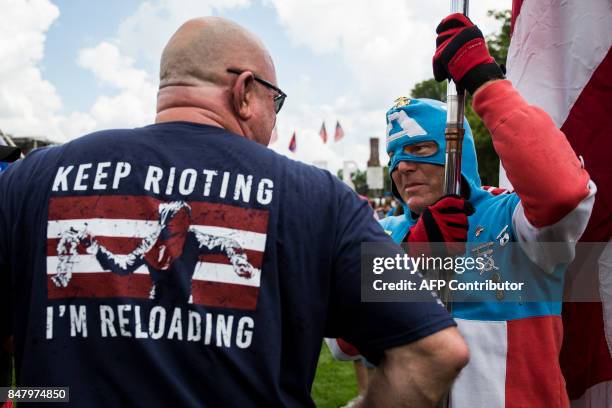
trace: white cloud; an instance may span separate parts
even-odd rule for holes
[[[248,6],[249,0],[204,1],[200,0],[157,0],[142,2],[135,12],[120,23],[116,36],[105,40],[93,47],[80,50],[77,61],[80,66],[91,71],[100,83],[117,91],[113,93],[100,95],[95,101],[89,113],[78,116],[82,125],[81,133],[97,128],[112,128],[141,126],[154,122],[157,87],[158,63],[163,47],[173,33],[185,21],[198,15],[210,15],[216,11],[236,7]],[[73,124],[72,131],[79,129]],[[140,66],[136,66],[136,60],[141,62]],[[80,133],[70,133],[75,136]]]
[[[106,42],[102,42],[98,46],[81,50],[79,53],[77,61],[80,66],[91,70],[98,80],[121,89],[128,89],[140,86],[148,80],[146,72],[133,67],[134,61],[130,57],[122,56],[117,46]]]
[[[88,111],[77,111],[61,115],[62,101],[53,85],[44,79],[40,68],[47,31],[60,14],[59,9],[48,0],[0,0],[0,8],[3,12],[3,23],[0,27],[0,128],[16,135],[42,135],[57,141],[65,141],[97,129],[140,126],[151,123],[155,114],[157,83],[157,63],[162,47],[179,25],[188,19],[198,15],[209,15],[217,11],[231,8],[249,6],[249,0],[159,0],[142,2],[134,13],[120,24],[116,36],[104,40],[95,46],[80,50],[76,62],[79,66],[92,72],[96,80],[110,90],[99,96]],[[137,66],[135,61],[143,58],[145,63]]]
[[[396,0],[336,0],[332,2],[325,0],[313,0],[306,2],[295,0],[267,0],[277,11],[280,21],[295,44],[307,46],[316,54],[335,54],[352,72],[360,95],[367,96],[374,107],[380,103],[389,104],[397,96],[409,93],[414,84],[432,76],[431,65],[435,41],[435,29],[440,20],[448,14],[448,2],[400,2]],[[510,0],[500,1],[487,0],[472,3],[472,19],[482,27],[485,34],[498,29],[499,25],[486,16],[486,11],[493,8],[510,7]]]
[[[0,7],[3,13],[0,27],[0,128],[11,133],[22,134],[44,134],[54,137],[60,136],[57,113],[61,108],[61,100],[52,84],[43,79],[39,65],[44,53],[45,34],[53,22],[59,15],[59,9],[46,0],[32,0],[27,2],[16,0],[0,0]]]
[[[182,23],[194,17],[205,16],[236,8],[242,8],[250,6],[250,0],[149,0],[141,3],[136,11],[120,24],[117,35],[117,42],[125,54],[137,58],[143,57],[146,62],[157,70],[157,66],[162,49],[170,37]]]
[[[328,169],[334,173],[343,166],[343,162],[349,160],[357,162],[360,168],[364,168],[365,164],[369,157],[369,137],[376,137],[380,139],[380,147],[384,153],[384,120],[385,107],[381,107],[372,109],[367,107],[367,101],[343,96],[339,96],[329,104],[318,104],[310,102],[299,103],[293,102],[287,110],[283,109],[277,120],[277,125],[279,140],[270,147],[277,152],[308,163],[313,163],[317,161],[326,161]],[[297,88],[298,92],[292,95],[292,101],[307,100],[305,95],[310,92],[304,84],[310,84],[315,82],[304,76]],[[333,142],[335,126],[338,119],[345,133],[345,137],[339,142]],[[287,150],[291,136],[295,130],[297,137],[297,150],[295,154],[291,153]],[[324,119],[328,135],[328,143],[324,144],[319,135],[321,124]],[[380,155],[381,164],[386,162],[386,156]],[[304,96],[301,95],[303,89]]]
[[[326,160],[334,173],[344,160],[356,160],[363,169],[369,157],[369,137],[380,137],[380,148],[384,153],[384,113],[398,96],[408,96],[412,88],[417,82],[432,77],[431,60],[435,45],[435,27],[448,13],[448,2],[401,2],[394,0],[379,0],[375,2],[367,0],[313,0],[306,2],[295,0],[266,0],[276,11],[287,35],[295,45],[304,46],[319,56],[332,55],[351,72],[352,78],[343,79],[354,85],[348,94],[339,95],[332,105],[306,106],[289,103],[279,118],[279,141],[272,147],[280,152],[286,152],[290,135],[295,127],[298,132],[298,143],[297,158],[305,161]],[[499,23],[486,16],[487,9],[511,8],[510,0],[499,1],[487,0],[472,3],[471,17],[481,28],[485,35],[499,29]],[[336,118],[340,119],[347,135],[345,140],[337,145],[323,146],[318,135],[321,120],[325,119],[329,127],[334,126]],[[309,95],[313,92],[300,85],[293,88],[291,100],[310,100]],[[386,155],[381,155],[381,163],[386,163]],[[318,82],[313,78],[309,83]]]
[[[95,47],[80,50],[77,61],[80,66],[90,70],[101,83],[117,89],[119,93],[112,95],[103,95],[97,98],[89,114],[95,124],[100,128],[109,127],[131,127],[144,125],[153,121],[155,113],[155,100],[157,89],[156,82],[152,80],[145,70],[134,68],[134,61],[129,57],[122,55],[117,46],[107,42],[103,42]]]

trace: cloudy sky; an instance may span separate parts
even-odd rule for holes
[[[289,96],[277,120],[279,139],[270,148],[305,162],[326,161],[331,171],[341,167],[344,160],[354,160],[364,169],[369,153],[369,137],[383,137],[385,125],[384,113],[397,96],[408,96],[414,84],[430,77],[436,25],[447,13],[450,1],[382,0],[155,0],[146,1],[124,0],[87,1],[67,0],[0,0],[3,18],[0,27],[0,129],[17,136],[40,135],[62,142],[98,129],[141,126],[151,123],[154,117],[159,55],[166,41],[182,22],[195,16],[216,15],[234,20],[258,35],[268,47],[275,62],[279,85]],[[486,15],[487,10],[510,8],[511,0],[471,0],[470,15],[486,34],[498,30],[499,25]],[[340,120],[346,135],[341,142],[324,145],[317,136],[323,120],[332,136],[336,120]],[[297,132],[297,153],[290,153],[287,148],[293,130]]]

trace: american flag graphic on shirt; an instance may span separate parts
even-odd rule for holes
[[[102,298],[121,297],[152,299],[162,290],[161,285],[171,281],[169,274],[182,273],[190,287],[189,302],[201,305],[250,310],[256,309],[261,279],[261,271],[266,242],[269,211],[244,208],[225,204],[191,201],[162,201],[148,196],[114,195],[116,196],[54,197],[50,198],[47,232],[47,286],[49,299],[74,298]],[[190,241],[192,245],[191,251],[186,249]]]

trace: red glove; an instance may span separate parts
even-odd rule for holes
[[[461,89],[467,89],[471,95],[484,83],[493,79],[503,79],[504,75],[501,69],[489,53],[482,32],[467,17],[460,13],[450,15],[441,21],[436,30],[438,34],[436,41],[436,52],[433,58],[433,70],[436,81],[442,81],[446,79],[452,79]]]
[[[446,256],[461,255],[465,253],[465,245],[469,228],[468,217],[474,213],[474,209],[471,203],[456,195],[448,195],[441,198],[433,204],[425,209],[417,222],[410,230],[406,240],[409,243],[436,242],[446,242]],[[422,252],[423,245],[416,245],[417,252]],[[412,256],[417,256],[421,253],[414,253],[410,252]],[[426,255],[433,255],[431,250]]]

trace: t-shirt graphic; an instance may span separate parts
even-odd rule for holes
[[[266,238],[269,211],[205,202],[163,201],[147,196],[115,196],[55,197],[50,198],[47,234],[47,283],[49,299],[78,297],[87,298],[126,297],[152,300],[162,303],[191,303],[209,306],[251,310],[256,309],[261,277],[261,268]]]

